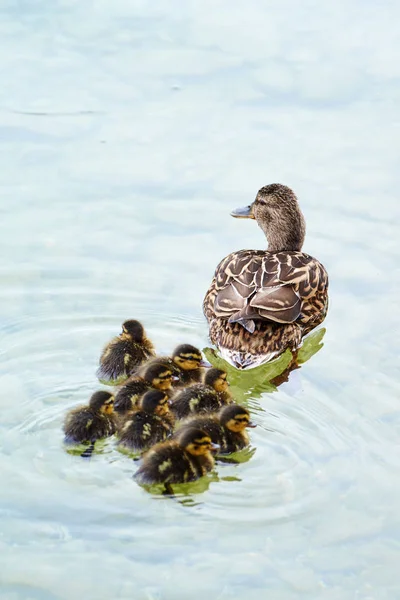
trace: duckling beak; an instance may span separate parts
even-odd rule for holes
[[[210,368],[213,365],[207,361],[203,359],[202,359],[199,364],[200,367]]]
[[[215,443],[212,443],[210,448],[212,452],[216,452],[217,451],[220,449],[220,445]]]
[[[179,381],[180,380],[179,376],[177,376],[173,375],[171,379],[173,382]]]
[[[249,421],[246,426],[247,427],[253,428],[257,427],[257,424],[251,421]]]
[[[250,205],[245,207],[241,207],[234,210],[230,213],[232,217],[239,218],[246,218],[255,219],[255,218],[252,210],[253,206],[252,204]]]

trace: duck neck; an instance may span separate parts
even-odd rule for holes
[[[265,223],[259,223],[260,226],[267,238],[268,244],[267,250],[274,253],[284,251],[301,251],[304,242],[305,234],[305,223],[304,218],[300,211],[296,219],[288,218],[273,222]]]

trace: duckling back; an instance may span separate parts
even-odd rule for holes
[[[136,473],[135,478],[139,483],[148,485],[160,483],[184,483],[196,480],[210,471],[211,471],[214,465],[214,460],[211,454],[200,456],[194,456],[190,454],[174,440],[170,440],[156,445],[145,454],[142,465]]]
[[[118,336],[111,341],[104,349],[99,360],[100,365],[97,371],[97,376],[100,381],[104,383],[117,385],[126,379],[136,371],[139,366],[151,356],[143,346],[127,339],[122,339]]]
[[[223,405],[227,403],[229,396],[226,394],[219,394],[210,387],[204,384],[196,384],[183,390],[176,395],[171,402],[170,409],[178,419],[182,419],[194,414],[217,412]]]
[[[166,439],[173,432],[173,418],[166,415],[162,417],[155,414],[150,414],[142,410],[138,410],[128,417],[121,429],[119,435],[120,439],[119,446],[134,451],[141,452]]]
[[[121,387],[115,397],[114,410],[118,415],[122,415],[133,408],[136,404],[139,398],[147,391],[151,388],[151,384],[143,379],[142,377],[137,376],[133,376]]]
[[[117,385],[133,374],[139,366],[151,357],[155,355],[153,344],[146,336],[143,326],[139,321],[133,320],[128,320],[123,323],[122,328],[122,333],[118,336],[113,338],[104,348],[99,361],[100,366],[97,372],[98,379],[103,382],[112,385]]]
[[[143,462],[141,466],[135,475],[135,479],[142,484],[171,483],[180,483],[192,481],[201,475],[188,454],[175,442],[170,441],[155,445],[144,457]]]
[[[100,438],[109,436],[115,434],[115,421],[112,416],[98,413],[94,411],[89,407],[79,407],[69,412],[66,416],[63,429],[65,434],[65,442],[78,444],[88,442],[93,442]]]

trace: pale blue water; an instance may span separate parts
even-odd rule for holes
[[[246,2],[89,2],[45,0],[0,4],[0,134],[1,284],[0,597],[9,600],[102,599],[169,600],[209,598],[258,600],[267,594],[275,600],[393,600],[400,596],[398,571],[400,523],[399,378],[399,222],[398,185],[400,70],[398,32],[400,9],[398,3],[261,1]],[[295,189],[307,221],[306,251],[318,257],[329,270],[331,301],[323,347],[276,391],[250,392],[246,398],[259,427],[251,432],[255,454],[244,464],[220,466],[206,485],[195,486],[181,502],[151,497],[132,481],[133,463],[109,445],[89,463],[63,452],[61,426],[66,409],[85,400],[96,386],[95,372],[100,349],[128,317],[142,319],[160,352],[168,352],[181,340],[207,347],[207,329],[200,306],[218,260],[234,249],[266,247],[256,223],[231,220],[229,210],[252,201],[261,185],[282,182]]]

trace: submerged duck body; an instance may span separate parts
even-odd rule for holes
[[[116,429],[113,413],[113,408],[114,396],[108,392],[100,391],[93,394],[87,406],[80,406],[68,412],[65,419],[63,428],[65,436],[65,442],[69,444],[92,443],[99,439],[113,435]]]
[[[175,439],[157,444],[144,455],[143,463],[134,476],[138,483],[147,485],[164,483],[165,484],[184,483],[196,480],[212,470],[214,466],[214,459],[211,452],[217,448],[212,442],[208,434],[200,429],[190,427],[178,433]]]
[[[119,447],[125,449],[137,452],[145,451],[157,443],[163,441],[172,434],[174,425],[174,419],[169,410],[168,399],[168,395],[162,391],[151,390],[145,393],[139,402],[138,409],[127,416],[126,420],[120,429],[119,434]]]
[[[99,367],[97,371],[97,376],[101,382],[111,385],[117,385],[121,383],[134,373],[137,368],[147,360],[156,354],[152,342],[148,339],[140,322],[135,320],[128,320],[123,323],[122,328],[122,333],[114,338],[107,344],[103,350],[99,360]]]
[[[190,418],[183,422],[183,427],[193,427],[201,429],[209,435],[212,441],[220,447],[219,454],[225,454],[238,451],[249,445],[249,438],[245,428],[257,426],[250,420],[250,415],[247,409],[237,404],[232,404],[221,409],[219,413],[207,416],[203,415]]]
[[[252,205],[232,212],[233,217],[255,219],[266,235],[268,242],[268,250],[241,250],[230,254],[219,263],[203,303],[203,311],[209,323],[211,341],[218,346],[224,359],[239,368],[251,368],[270,360],[288,348],[297,349],[301,343],[302,337],[324,320],[328,305],[328,275],[322,264],[316,259],[301,251],[305,235],[305,222],[294,193],[289,187],[279,184],[272,184],[260,189]]]
[[[195,384],[177,393],[171,401],[170,409],[178,419],[182,419],[192,414],[216,412],[223,406],[233,401],[229,392],[229,385],[226,376],[226,372],[220,369],[214,368],[210,368],[205,377],[204,384]]]

